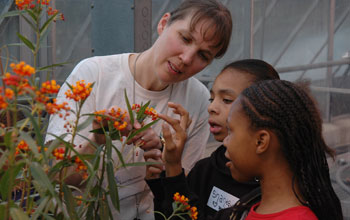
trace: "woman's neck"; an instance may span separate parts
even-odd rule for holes
[[[168,85],[161,82],[157,77],[154,69],[152,63],[149,58],[150,56],[150,51],[148,50],[141,53],[129,55],[129,67],[132,74],[137,83],[145,89],[153,91],[160,91],[165,89]]]
[[[287,166],[281,166],[277,166],[276,165],[274,169],[270,169],[270,172],[267,171],[260,181],[262,193],[262,197],[260,205],[257,207],[256,212],[262,214],[267,214],[279,212],[289,208],[297,206],[302,205],[296,196],[293,190],[293,174]],[[295,180],[294,182],[294,188],[300,199],[301,197]],[[279,169],[275,168],[279,167]]]

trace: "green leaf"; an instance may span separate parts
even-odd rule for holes
[[[10,208],[10,213],[11,217],[15,220],[29,220],[28,216],[24,213],[21,209],[13,207],[14,208]]]
[[[5,173],[1,178],[0,182],[0,186],[1,198],[4,200],[6,200],[8,195],[9,190],[13,190],[14,184],[14,182],[18,174],[24,166],[24,163],[17,163],[16,166],[8,168],[5,172]]]
[[[26,9],[25,11],[32,17],[33,21],[36,21],[37,19],[37,15],[31,10]]]
[[[47,29],[49,25],[53,20],[59,12],[57,12],[51,16],[44,24],[40,29],[40,34]]]
[[[30,25],[34,32],[35,32],[36,28],[35,26],[25,15],[21,14],[21,17]]]
[[[36,162],[32,162],[34,163],[31,163],[30,168],[33,176],[35,180],[37,180],[41,187],[48,190],[52,196],[56,196],[56,194],[51,182],[40,164]]]
[[[121,163],[123,167],[125,167],[125,163],[122,153],[113,145],[112,145],[114,150],[115,150],[118,156],[119,160]]]
[[[3,166],[8,159],[9,151],[4,151],[6,152],[1,152],[0,155],[1,155],[0,158],[0,167],[4,167]]]
[[[84,122],[79,124],[77,128],[77,131],[80,131],[84,129],[90,125],[91,125],[94,119],[94,116],[89,116]]]
[[[154,165],[159,164],[163,164],[160,162],[134,162],[132,163],[126,163],[125,166],[130,167],[130,166],[132,167],[139,166]]]
[[[100,208],[100,219],[106,220],[104,219],[109,219],[108,208],[109,210],[106,200],[99,200]]]
[[[119,197],[118,192],[118,188],[116,183],[114,174],[113,165],[111,161],[108,161],[107,164],[107,170],[108,186],[111,200],[113,205],[118,211],[120,210]]]
[[[141,122],[148,116],[144,114],[145,111],[148,106],[149,106],[150,102],[149,100],[145,105],[142,105],[140,109],[137,113],[137,120],[139,123],[143,123]]]
[[[10,11],[5,13],[1,15],[0,14],[0,19],[2,19],[8,17],[18,16],[22,14],[24,12],[17,10],[13,10],[15,11]]]
[[[154,124],[158,122],[160,120],[158,119],[157,119],[153,121],[139,129],[134,132],[127,137],[127,141],[131,140],[134,136],[142,132],[143,131],[144,131],[150,127]]]
[[[128,111],[129,113],[130,121],[133,126],[134,123],[134,117],[132,109],[127,95],[126,89],[124,89],[124,95],[127,106]]]
[[[34,52],[35,51],[35,47],[30,40],[29,40],[24,36],[19,33],[17,33],[18,36],[23,43],[30,49]]]
[[[38,145],[40,146],[44,146],[44,141],[42,133],[38,124],[37,123],[37,122],[33,116],[27,109],[23,108],[21,108],[21,110],[27,118],[29,118],[31,122],[34,129],[35,135],[36,140]]]
[[[61,67],[65,65],[71,63],[69,62],[61,62],[63,63],[59,63],[46,66],[42,67],[41,66],[38,70],[38,72],[51,68],[56,67]]]
[[[67,186],[66,184],[63,184],[63,189],[65,202],[68,212],[69,215],[71,219],[76,220],[74,219],[79,219],[77,214],[75,210],[76,206],[76,203],[71,191]]]
[[[0,219],[5,219],[6,209],[6,204],[0,204]]]
[[[107,134],[106,138],[106,142],[105,146],[106,144],[106,149],[107,159],[110,160],[112,159],[112,141],[111,139]]]
[[[39,206],[36,208],[34,214],[32,216],[32,220],[36,220],[42,213],[44,208],[45,208],[48,203],[49,199],[50,199],[49,196],[45,196],[45,197],[40,199],[40,201],[38,201]]]
[[[38,151],[38,148],[36,147],[38,147],[36,143],[33,139],[28,133],[24,132],[20,132],[19,135],[19,139],[21,139],[25,141],[27,143],[31,150],[34,154],[37,159],[38,157],[39,159],[40,155]]]

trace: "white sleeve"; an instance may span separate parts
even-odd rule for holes
[[[67,99],[65,93],[69,88],[67,84],[74,85],[79,80],[83,80],[87,83],[92,82],[96,82],[90,95],[87,99],[84,104],[83,109],[81,114],[88,113],[93,113],[95,110],[95,87],[98,86],[97,77],[99,69],[97,64],[89,59],[87,59],[80,62],[74,69],[60,89],[59,93],[57,95],[57,103],[59,104],[65,102],[67,102],[69,106],[72,110],[76,111],[76,104],[75,100]],[[50,134],[60,136],[68,132],[64,126],[67,122],[73,123],[77,117],[73,114],[71,112],[68,118],[67,116],[67,120],[64,120],[57,115],[59,114],[51,115],[50,118],[46,136],[45,143],[56,138]],[[78,136],[77,138],[78,140],[74,143],[82,142]],[[65,140],[69,140],[71,137],[66,135]],[[80,123],[85,119],[81,118]]]

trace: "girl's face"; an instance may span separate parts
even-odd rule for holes
[[[256,139],[254,138],[256,133],[250,126],[250,121],[247,116],[243,112],[242,107],[240,103],[240,98],[238,98],[232,105],[227,122],[228,135],[224,140],[223,145],[227,148],[226,155],[230,161],[226,163],[226,166],[230,168],[231,174],[234,179],[241,182],[251,181],[255,176],[258,176],[256,172],[257,168]]]
[[[222,142],[227,135],[226,123],[229,113],[231,105],[242,91],[246,88],[250,86],[252,78],[249,74],[242,72],[236,70],[232,68],[228,68],[221,72],[215,80],[211,90],[210,91],[211,96],[210,99],[211,104],[208,106],[210,130],[216,140]]]
[[[204,20],[197,23],[194,30],[190,31],[191,14],[183,19],[174,21],[171,25],[166,25],[171,15],[167,12],[161,19],[158,25],[158,29],[159,37],[152,48],[155,73],[159,81],[164,84],[174,83],[188,79],[206,67],[214,58],[220,48],[214,48],[213,46],[215,42],[209,41],[205,41],[203,38],[203,33],[207,31],[206,36],[214,36],[214,29],[209,27],[208,23]]]

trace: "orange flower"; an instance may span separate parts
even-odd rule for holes
[[[66,112],[65,116],[69,116],[69,112],[68,112],[70,109],[70,107],[69,107],[67,102],[64,102],[60,104],[55,103],[58,101],[55,99],[54,98],[51,104],[51,102],[47,103],[45,107],[46,107],[46,112],[47,110],[48,114],[54,114],[58,113],[62,110],[66,111]]]
[[[183,195],[181,195],[177,192],[178,193],[175,193],[173,197],[174,201],[182,204],[183,206],[184,204],[185,209],[189,209],[189,207],[188,203],[189,199]]]
[[[10,100],[13,99],[14,93],[14,91],[9,88],[6,88],[5,91],[5,97]]]
[[[78,206],[80,206],[82,203],[82,196],[77,196],[75,197],[77,205]]]
[[[13,72],[17,74],[17,75],[24,76],[30,76],[34,74],[35,72],[35,68],[34,68],[27,64],[23,61],[21,61],[21,62],[17,64],[11,63],[10,66],[12,68]]]
[[[56,160],[63,160],[64,158],[65,149],[63,148],[58,148],[54,149],[52,153],[55,158],[56,156]]]
[[[1,94],[0,97],[0,109],[6,109],[8,105],[7,101],[5,99]]]
[[[42,86],[40,90],[40,91],[45,94],[54,94],[58,93],[59,89],[60,89],[60,85],[57,84],[55,80],[50,80],[52,81],[47,81],[43,83],[42,82]]]
[[[158,117],[158,115],[155,109],[151,107],[147,107],[144,112],[144,114],[145,114],[150,117],[151,117],[153,121],[157,119]],[[133,110],[135,110],[136,112],[140,112],[139,111],[141,108],[142,107],[138,104],[133,104],[132,109]]]
[[[198,217],[198,212],[196,207],[194,206],[190,208],[190,214],[191,218],[196,220]]]
[[[124,120],[126,116],[127,112],[126,111],[122,112],[121,108],[117,108],[117,111],[115,108],[111,108],[108,112],[105,110],[100,110],[95,112],[96,116],[95,117],[97,121],[97,122],[101,122],[103,119],[114,122],[113,123],[113,125],[116,129],[121,131],[122,130],[126,128],[127,124],[126,120],[125,122]],[[100,116],[103,115],[105,116]]]
[[[72,85],[72,91],[71,89],[67,90],[65,94],[68,99],[73,99],[78,102],[78,101],[82,101],[86,99],[90,94],[92,90],[92,85],[91,83],[85,84],[84,80],[82,80],[76,82],[76,85]]]
[[[15,153],[16,155],[20,153],[22,151],[28,151],[29,149],[29,147],[27,143],[23,140],[21,140],[17,146],[16,149],[16,153]]]
[[[33,4],[32,3],[33,0],[16,0],[15,4],[16,4],[19,10],[27,9],[28,8],[32,8],[36,6]]]
[[[57,9],[53,9],[52,7],[48,7],[47,12],[48,15],[50,16],[55,14],[59,11]]]
[[[51,0],[37,0],[37,3],[40,4],[45,5],[49,5],[50,1]]]

